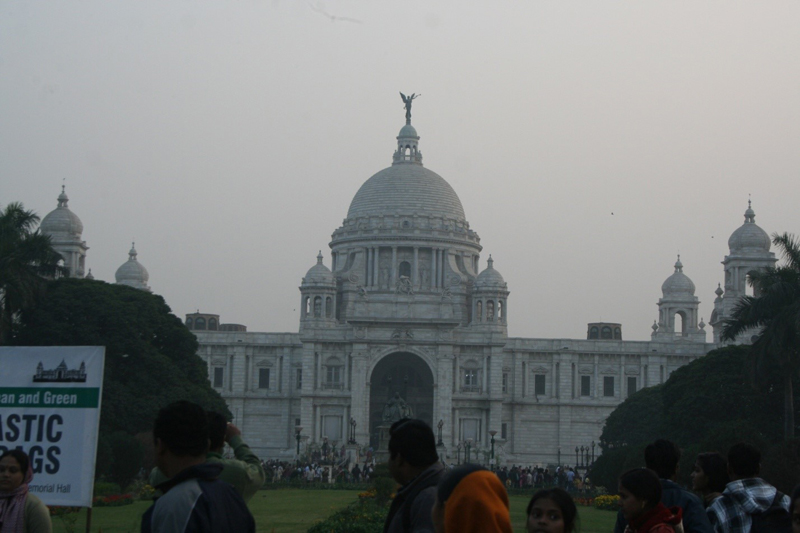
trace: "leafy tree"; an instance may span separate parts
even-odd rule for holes
[[[644,388],[629,397],[612,412],[607,419],[599,441],[604,454],[610,449],[650,442],[653,435],[663,434],[663,405],[662,400],[663,384],[651,387]]]
[[[68,346],[91,345],[106,346],[106,351],[101,418],[101,436],[106,437],[113,450],[112,434],[120,431],[132,436],[150,430],[158,409],[169,403],[182,399],[193,401],[206,408],[230,415],[224,401],[209,384],[206,364],[196,355],[198,346],[196,338],[170,310],[162,297],[130,287],[85,279],[65,278],[48,282],[45,295],[35,309],[22,312],[20,326],[14,340],[17,345],[51,345]]]
[[[724,322],[722,340],[732,340],[752,328],[760,329],[751,351],[751,364],[754,376],[765,376],[773,366],[779,368],[782,375],[784,422],[784,434],[786,439],[793,438],[795,429],[793,379],[800,368],[800,240],[786,232],[782,235],[773,234],[773,242],[782,252],[786,264],[748,273],[749,282],[758,296],[744,296],[734,309],[731,317]]]
[[[52,278],[67,272],[59,263],[63,258],[52,248],[50,236],[41,233],[36,227],[40,219],[33,211],[26,211],[21,203],[13,202],[0,212],[0,345],[7,344],[20,313],[32,307],[41,296],[47,277]]]

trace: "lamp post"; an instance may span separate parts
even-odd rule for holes
[[[443,446],[442,433],[444,423],[442,419],[441,418],[438,424],[437,423],[438,433],[438,441],[437,445],[439,446]]]
[[[587,471],[590,463],[590,446],[588,445],[586,446],[585,459],[585,466],[587,467]]]
[[[498,432],[495,430],[490,430],[489,433],[491,437],[491,453],[490,464],[491,470],[495,471],[495,457],[494,448],[495,440],[495,436]]]
[[[356,429],[357,423],[355,419],[351,417],[350,421],[351,435],[349,440],[349,444],[355,444],[356,442],[355,435],[356,437]]]
[[[470,463],[470,451],[473,438],[468,438],[466,442],[466,463]]]
[[[460,455],[461,447],[462,447],[461,443],[458,443],[456,447],[457,449],[457,464],[461,465]]]
[[[297,441],[296,453],[299,459],[300,450],[301,432],[303,428],[302,426],[297,426],[295,427],[296,435],[296,443]]]
[[[592,467],[594,462],[595,445],[596,445],[594,441],[592,441],[591,444],[592,451],[591,456],[591,461]]]
[[[575,450],[576,458],[575,465],[577,468],[578,464],[578,460],[579,448],[580,447],[576,446]]]
[[[581,466],[583,466],[584,462],[584,457],[585,459],[584,452],[584,446],[580,446],[580,450],[581,452],[580,456]]]
[[[561,466],[561,448],[559,445],[557,452],[558,456],[557,461],[557,466]]]

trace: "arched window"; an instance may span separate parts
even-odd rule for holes
[[[209,318],[208,323],[208,329],[216,331],[218,329],[217,326],[217,320],[214,318]]]
[[[322,315],[322,297],[318,296],[314,298],[314,317],[321,317]]]
[[[197,317],[195,321],[195,329],[200,330],[205,330],[206,328],[206,322],[204,318],[200,317]]]
[[[617,340],[621,340],[621,329],[618,327],[617,326],[614,330],[614,339]]]
[[[680,336],[684,335],[686,331],[685,328],[685,316],[683,312],[676,312],[674,319],[674,330],[675,334]]]
[[[191,317],[187,317],[186,320],[186,325],[189,330],[193,329],[193,320]]]
[[[497,315],[498,321],[502,322],[504,318],[504,302],[500,299],[497,303]]]
[[[411,277],[411,266],[409,262],[405,261],[404,261],[400,263],[399,268],[399,275],[401,276],[405,276],[409,278]]]
[[[487,321],[494,321],[495,316],[494,315],[494,301],[490,300],[486,302],[486,317]]]
[[[476,321],[481,323],[482,319],[482,301],[479,300],[476,304]]]
[[[599,329],[595,326],[590,329],[589,338],[590,339],[599,339]]]
[[[612,339],[612,330],[609,326],[604,326],[601,330],[601,339]]]
[[[332,300],[331,296],[326,298],[325,307],[325,316],[329,319],[332,315]]]

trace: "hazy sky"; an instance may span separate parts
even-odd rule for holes
[[[111,281],[135,238],[140,261],[150,272],[150,285],[180,317],[197,309],[220,314],[223,322],[244,323],[250,331],[298,331],[299,283],[321,248],[330,267],[328,243],[361,183],[389,164],[405,113],[397,91],[423,93],[412,108],[425,166],[442,175],[455,189],[484,248],[481,269],[490,252],[509,285],[509,335],[583,338],[589,321],[621,321],[626,339],[648,339],[662,285],[680,252],[685,272],[695,282],[704,320],[709,319],[729,235],[741,225],[750,193],[758,224],[768,232],[799,232],[800,146],[800,2],[468,2],[409,1],[103,2],[0,2],[0,204],[19,200],[42,216],[53,210],[64,178],[72,210],[83,220],[88,264],[96,278]]]

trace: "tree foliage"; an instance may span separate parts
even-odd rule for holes
[[[604,452],[610,449],[647,442],[651,435],[663,433],[663,404],[662,400],[663,384],[651,387],[643,388],[632,395],[616,408],[607,419],[600,440],[600,445]]]
[[[67,272],[59,263],[63,258],[52,248],[50,236],[42,234],[37,228],[39,217],[32,211],[26,211],[21,203],[13,202],[0,212],[0,344],[7,344],[21,312],[31,308],[41,296],[48,277],[52,278]]]
[[[124,286],[84,279],[59,279],[48,283],[45,296],[35,308],[22,313],[20,329],[13,341],[19,345],[55,345],[66,346],[97,345],[106,347],[106,354],[101,416],[101,433],[111,442],[121,442],[120,437],[110,438],[116,431],[131,435],[150,430],[158,409],[174,401],[185,399],[230,416],[224,401],[209,384],[206,364],[196,355],[198,344],[196,338],[171,311],[161,296]]]

